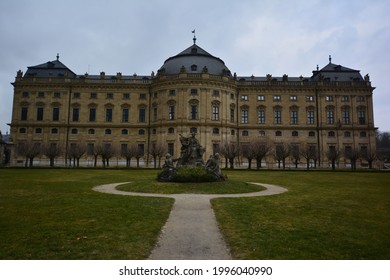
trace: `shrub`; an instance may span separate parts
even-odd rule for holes
[[[215,180],[211,174],[203,167],[181,167],[176,170],[172,177],[172,181],[179,182],[210,182],[215,181]]]

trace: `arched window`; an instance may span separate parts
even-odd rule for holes
[[[212,133],[215,134],[219,134],[219,128],[213,128]]]
[[[52,128],[51,131],[52,134],[58,134],[58,128]]]
[[[279,136],[277,137],[282,136],[282,132],[280,131],[276,131],[275,134],[275,136]]]
[[[169,134],[173,134],[175,131],[173,127],[169,127],[171,128],[168,128],[168,132]]]
[[[88,134],[92,135],[95,134],[95,130],[93,129],[89,129],[88,132]]]
[[[139,135],[145,135],[145,130],[144,129],[140,129],[138,132]]]
[[[78,129],[74,128],[71,130],[71,134],[78,134]]]
[[[112,133],[111,129],[105,129],[105,134],[108,135],[112,134]]]
[[[128,135],[128,130],[126,129],[122,129],[121,132],[122,135]]]
[[[265,131],[261,130],[259,132],[259,136],[264,137],[265,135]]]
[[[329,131],[328,133],[328,137],[335,137],[335,132],[333,131]]]
[[[344,133],[344,137],[351,137],[351,132],[349,131],[345,131]]]
[[[299,133],[297,132],[299,131],[292,131],[292,135],[293,137],[297,137]]]
[[[308,136],[310,137],[314,137],[315,136],[315,132],[313,131],[309,131]]]
[[[249,136],[249,132],[247,130],[243,130],[242,132],[242,136]]]

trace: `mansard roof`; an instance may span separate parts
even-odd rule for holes
[[[328,64],[320,70],[316,69],[318,70],[313,71],[313,74],[312,79],[317,80],[321,77],[323,79],[328,79],[331,81],[349,81],[353,80],[357,81],[361,81],[364,79],[363,78],[360,73],[360,70],[357,70],[345,67],[341,65],[338,65],[331,63],[331,58],[329,63],[330,64]]]
[[[27,77],[39,77],[43,78],[50,77],[76,77],[76,74],[61,62],[59,60],[59,56],[57,56],[57,59],[53,61],[49,61],[45,63],[34,66],[30,66],[26,72],[24,76]]]

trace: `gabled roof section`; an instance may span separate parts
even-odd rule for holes
[[[45,63],[34,66],[30,66],[26,72],[24,76],[25,77],[38,77],[42,78],[53,77],[72,77],[70,78],[76,77],[76,74],[61,62],[59,61],[59,57],[57,54],[57,59],[53,61],[49,61]]]
[[[360,81],[364,80],[360,73],[360,70],[357,70],[345,67],[344,66],[331,63],[331,58],[329,63],[330,64],[328,64],[320,70],[319,71],[317,66],[317,70],[313,71],[313,74],[312,79],[317,80],[321,78],[322,79],[326,79],[332,81],[349,81],[353,80],[356,81]]]

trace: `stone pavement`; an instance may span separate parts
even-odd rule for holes
[[[232,258],[220,232],[211,205],[210,200],[214,198],[231,197],[243,197],[266,196],[278,194],[288,191],[287,189],[277,186],[268,184],[252,183],[266,187],[267,189],[259,192],[236,194],[162,194],[140,193],[120,191],[115,188],[119,185],[130,183],[128,182],[103,185],[95,187],[92,189],[99,192],[122,195],[159,197],[174,198],[175,202],[169,217],[163,229],[158,242],[148,259],[165,260],[171,259],[178,260],[203,260],[214,259],[223,260]]]

